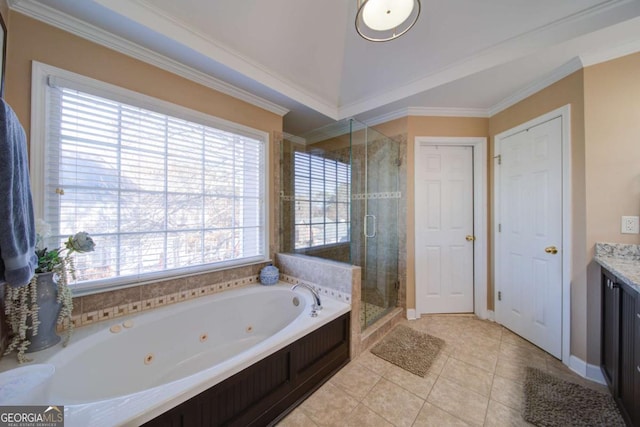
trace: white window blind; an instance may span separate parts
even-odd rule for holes
[[[224,129],[206,125],[116,101],[99,92],[99,96],[62,85],[63,80],[47,86],[47,99],[43,214],[45,221],[53,227],[55,240],[61,242],[77,231],[88,231],[96,243],[96,252],[74,256],[79,285],[114,284],[265,260],[266,241],[265,172],[266,139],[231,129],[226,121]]]
[[[349,241],[350,215],[350,165],[339,161],[302,152],[296,152],[294,157],[295,205],[295,249],[300,249],[335,244]]]

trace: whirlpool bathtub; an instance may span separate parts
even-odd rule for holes
[[[287,284],[266,287],[257,285],[241,288],[123,317],[77,329],[66,349],[58,346],[32,355],[35,362],[53,365],[56,369],[47,387],[47,402],[32,402],[65,406],[65,426],[137,425],[146,422],[196,396],[295,342],[348,312],[349,305],[327,297],[323,298],[323,308],[317,317],[310,317],[312,298],[308,289],[298,288],[293,292]]]

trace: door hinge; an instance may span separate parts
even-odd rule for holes
[[[498,291],[498,301],[501,301],[502,298],[501,291]]]
[[[498,232],[501,232],[501,224],[498,224]]]
[[[501,165],[502,161],[501,159],[501,155],[498,155],[494,157],[497,159],[498,165]]]

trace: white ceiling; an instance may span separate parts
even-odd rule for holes
[[[489,116],[518,94],[525,95],[542,82],[549,82],[584,65],[640,49],[640,0],[422,0],[422,13],[416,25],[405,35],[396,40],[384,43],[368,42],[358,36],[354,27],[357,0],[40,0],[12,0],[11,8],[81,34],[89,32],[84,23],[118,36],[197,71],[230,84],[290,110],[285,117],[285,130],[298,135],[331,121],[347,117],[370,119],[395,116],[405,111]]]

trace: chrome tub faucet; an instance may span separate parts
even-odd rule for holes
[[[292,286],[291,290],[294,291],[299,286],[303,287],[309,290],[313,295],[315,303],[312,305],[312,309],[310,315],[313,317],[317,317],[317,311],[322,310],[322,306],[320,297],[318,292],[314,288],[309,285],[305,283],[299,283],[293,286]]]

